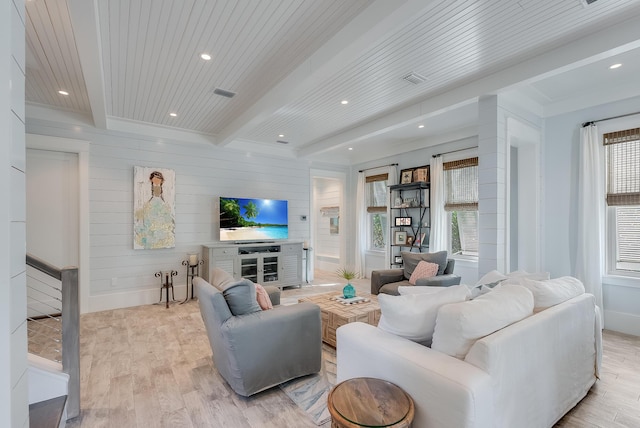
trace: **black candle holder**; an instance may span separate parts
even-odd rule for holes
[[[194,299],[193,279],[197,276],[199,276],[199,266],[204,264],[204,260],[197,261],[195,264],[191,264],[190,258],[181,262],[182,265],[187,267],[186,288],[186,295],[185,300],[179,304],[185,304],[189,299],[189,287],[191,287],[191,299]]]
[[[169,298],[169,289],[171,292],[171,302],[176,302],[175,297],[173,285],[173,277],[179,273],[173,269],[169,271],[159,271],[155,273],[155,277],[160,278],[161,283],[160,296],[160,300],[158,304],[162,303],[163,299],[163,291],[166,291],[166,308],[169,308],[170,301]],[[162,281],[164,276],[164,282]]]

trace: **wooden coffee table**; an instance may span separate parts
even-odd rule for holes
[[[380,379],[368,378],[351,378],[340,383],[330,391],[328,398],[328,407],[332,420],[331,428],[380,427],[406,428],[411,426],[414,416],[414,403],[410,396],[395,384]]]
[[[336,329],[345,324],[358,321],[377,326],[381,314],[380,307],[378,303],[377,296],[359,292],[358,296],[367,298],[370,302],[347,305],[331,299],[331,297],[339,296],[340,292],[332,292],[318,295],[300,298],[298,302],[311,302],[316,304],[321,308],[322,330],[322,341],[336,348]]]

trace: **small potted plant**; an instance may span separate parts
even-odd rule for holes
[[[343,268],[338,269],[336,273],[341,277],[348,281],[343,290],[343,298],[352,298],[356,296],[356,291],[350,281],[359,277],[356,271],[350,268],[346,267],[341,267]]]

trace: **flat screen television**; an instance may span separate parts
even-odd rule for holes
[[[268,199],[220,197],[220,241],[253,242],[259,242],[288,239],[288,201]]]

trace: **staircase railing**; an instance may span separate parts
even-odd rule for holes
[[[46,296],[60,303],[60,309],[42,301],[38,303],[49,306],[52,310],[61,314],[62,324],[61,339],[62,343],[61,350],[62,357],[61,359],[63,371],[69,375],[67,406],[67,418],[71,419],[78,416],[80,412],[80,365],[79,332],[80,322],[78,272],[78,267],[67,267],[60,269],[27,253],[26,264],[55,279],[61,281],[61,288],[57,289],[60,297],[54,296],[55,292]],[[44,318],[55,318],[51,315],[42,313]],[[34,316],[29,321],[37,321]]]

